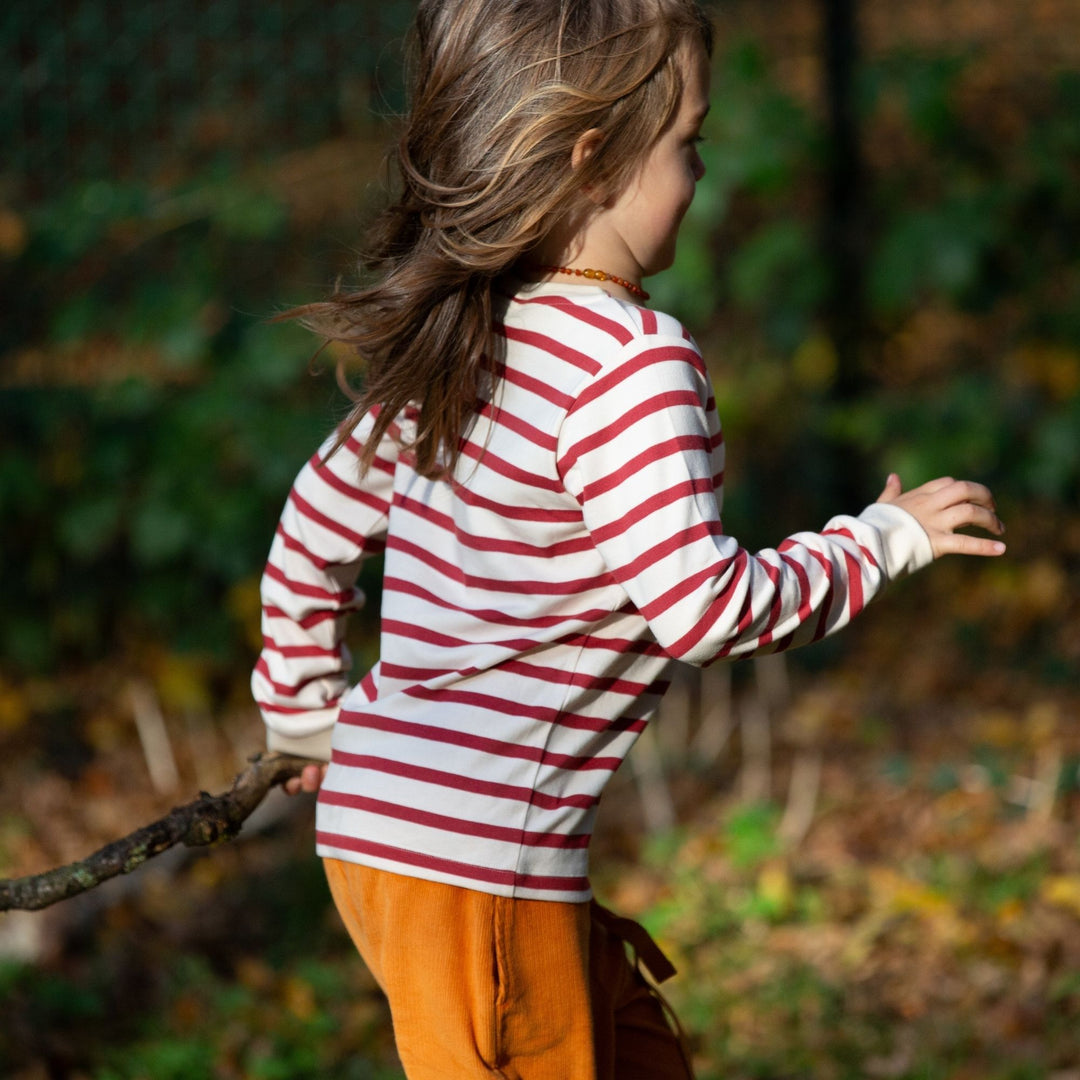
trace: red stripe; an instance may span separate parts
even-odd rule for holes
[[[533,444],[544,450],[554,452],[557,446],[557,441],[556,437],[538,428],[501,407],[494,406],[488,401],[480,410],[480,414],[490,419],[492,423],[521,435]]]
[[[672,553],[684,550],[697,541],[723,535],[721,525],[718,519],[698,522],[681,530],[642,553],[629,563],[612,569],[613,575],[620,581],[633,581],[643,572]]]
[[[340,676],[341,672],[337,670],[322,671],[294,684],[278,683],[271,677],[268,664],[264,657],[260,657],[255,666],[255,670],[263,677],[278,696],[294,698],[305,688],[311,684],[333,676]],[[321,708],[323,705],[309,705],[309,708]]]
[[[621,759],[612,757],[573,756],[551,752],[538,747],[531,747],[424,724],[400,721],[372,713],[341,709],[339,721],[346,724],[479,751],[490,755],[529,761],[566,770],[598,771],[613,771],[618,768]]]
[[[499,670],[548,683],[568,685],[599,692],[611,692],[635,696],[659,693],[655,685],[613,676],[600,676],[548,666],[530,663],[520,660],[510,660],[498,665]]]
[[[565,892],[586,892],[589,888],[588,878],[521,874],[514,872],[474,866],[454,860],[414,852],[392,846],[317,830],[316,838],[319,845],[351,851],[386,860],[464,878],[512,887],[530,888],[540,891]]]
[[[265,571],[266,576],[285,586],[292,594],[322,600],[339,605],[343,605],[354,599],[356,595],[353,589],[334,592],[288,578],[282,570],[272,564],[267,564]]]
[[[452,483],[454,495],[467,505],[489,510],[504,518],[540,522],[547,524],[553,524],[581,522],[581,510],[575,507],[563,509],[540,506],[508,505],[501,501],[487,498],[472,491],[455,480]]]
[[[286,706],[259,700],[258,707],[262,712],[266,712],[289,716],[309,714],[313,711],[311,706]],[[330,709],[338,703],[334,700],[319,708]]]
[[[612,612],[606,608],[589,609],[563,615],[539,615],[531,617],[514,616],[495,609],[479,608],[469,608],[453,603],[444,597],[436,595],[413,581],[388,576],[383,579],[383,594],[392,591],[404,593],[440,607],[459,612],[477,620],[492,624],[541,629],[560,626],[565,623],[579,622],[585,624],[591,624],[610,616]]]
[[[500,369],[499,373],[508,383],[515,385],[540,397],[563,410],[569,409],[574,401],[573,397],[554,388],[544,381],[515,368],[504,365]]]
[[[758,637],[757,648],[770,644],[773,639],[773,631],[782,611],[782,592],[781,581],[782,573],[781,569],[772,563],[761,558],[756,558],[757,565],[763,568],[770,580],[773,592],[773,598],[764,632]]]
[[[269,619],[284,619],[304,629],[310,629],[324,622],[332,621],[345,616],[348,612],[349,608],[340,608],[329,610],[318,610],[298,619],[278,607],[269,605],[263,605],[262,610],[264,616]]]
[[[575,318],[607,333],[624,346],[633,340],[633,336],[628,329],[619,323],[600,314],[586,306],[575,303],[571,298],[561,295],[553,296],[538,296],[526,298],[516,298],[519,303],[544,305],[554,307]]]
[[[667,650],[674,656],[682,655],[705,637],[725,614],[736,590],[744,577],[749,557],[745,550],[739,549],[733,557],[702,571],[669,590],[660,598],[643,610],[643,614],[651,621],[685,596],[690,594],[712,577],[719,580],[727,575],[728,579],[719,595],[711,602],[703,615],[695,621],[694,627]]]
[[[410,764],[370,755],[353,754],[334,750],[331,760],[345,766],[384,773],[469,793],[528,803],[546,811],[572,807],[588,810],[594,808],[600,800],[597,796],[581,794],[577,795],[552,796],[521,786],[483,780],[470,776]]]
[[[336,568],[350,566],[354,560],[345,561],[325,559],[315,555],[300,540],[288,533],[283,523],[279,522],[275,530],[276,534],[280,536],[286,548],[302,556],[314,567],[320,571]],[[385,547],[384,540],[369,536],[365,541],[363,553],[366,557],[381,554]]]
[[[314,522],[363,549],[366,543],[366,538],[364,534],[347,528],[338,521],[322,513],[300,496],[295,486],[290,494],[290,500],[302,516]]]
[[[509,340],[538,349],[565,362],[589,375],[595,375],[600,369],[600,364],[593,358],[544,333],[510,325],[500,327],[504,336]]]
[[[875,556],[871,550],[859,542],[851,531],[845,527],[840,529],[824,530],[821,535],[826,536],[838,535],[846,537],[856,545],[865,559],[875,570],[880,572],[881,568]]]
[[[393,635],[423,642],[445,648],[452,648],[480,644],[476,642],[471,642],[442,633],[425,626],[420,626],[400,620],[384,617],[381,621],[381,630],[383,634]]]
[[[848,592],[848,613],[849,619],[856,617],[861,611],[865,605],[862,580],[862,566],[853,554],[845,550],[844,555],[847,570]]]
[[[639,311],[641,319],[643,333],[647,336],[652,336],[658,334],[658,325],[656,315],[652,310],[645,308],[640,308]]]
[[[834,577],[834,568],[832,562],[824,555],[815,548],[804,548],[823,570],[827,585],[826,592],[822,602],[818,624],[813,640],[819,640],[827,635],[833,600],[835,596]]]
[[[570,850],[587,848],[590,838],[589,834],[565,834],[530,831],[469,820],[435,813],[355,794],[336,791],[322,787],[318,801],[324,804],[339,806],[408,822],[424,827],[529,847],[538,847]]]
[[[527,717],[556,726],[576,730],[618,733],[643,730],[646,723],[644,719],[623,715],[613,720],[605,717],[594,717],[543,706],[538,706],[475,691],[425,687],[417,685],[405,691],[406,695],[412,698],[441,703],[459,704],[516,717]]]
[[[664,362],[689,364],[698,376],[703,372],[700,356],[693,349],[676,345],[659,345],[645,350],[631,359],[619,365],[584,388],[573,404],[571,411],[576,411],[596,399],[601,397],[642,370]],[[702,405],[700,396],[697,405]]]
[[[478,648],[482,646],[488,646],[505,649],[516,655],[533,650],[539,642],[529,638],[522,638],[499,640],[485,640],[478,638],[469,639],[456,637],[436,631],[427,626],[423,626],[401,620],[392,620],[384,617],[381,622],[382,633],[413,640],[420,641],[443,648]],[[459,670],[459,674],[475,673],[476,668],[470,668],[468,672]]]
[[[479,447],[469,441],[460,446],[461,454],[478,462],[484,467],[520,484],[545,491],[560,492],[564,490],[561,480],[557,477],[545,476],[524,470],[495,454],[488,448]]]
[[[612,579],[606,573],[599,576],[555,582],[514,579],[497,579],[468,574],[453,564],[436,556],[425,548],[391,534],[387,546],[388,551],[399,551],[415,558],[448,579],[471,588],[515,594],[536,594],[554,596],[572,595],[608,585]]]
[[[711,602],[705,612],[696,622],[692,629],[671,646],[670,651],[673,656],[683,655],[696,645],[711,632],[717,623],[725,616],[737,589],[744,577],[749,559],[748,553],[740,548],[733,558],[726,561],[719,570],[712,575],[719,579],[725,574],[729,575],[728,580],[720,594]],[[730,637],[729,643],[721,644],[716,656],[726,656],[735,643]],[[669,590],[668,596],[678,590]],[[702,579],[700,573],[697,578]]]
[[[410,686],[428,681],[432,679],[440,679],[453,674],[464,676],[475,674],[478,669],[472,668],[457,670],[450,668],[436,668],[428,666],[421,667],[397,664],[383,659],[379,670],[386,679],[404,682]]]
[[[720,579],[731,570],[732,566],[738,564],[740,559],[745,560],[746,552],[739,548],[734,555],[728,559],[719,561],[705,568],[677,583],[648,604],[641,607],[641,614],[650,622],[657,618],[675,604],[694,592],[711,579]]]
[[[641,453],[632,458],[620,468],[586,486],[579,501],[587,501],[617,487],[647,466],[670,457],[676,457],[681,454],[708,451],[708,439],[700,435],[681,435],[649,447]],[[679,465],[680,469],[685,472],[685,466]]]
[[[745,637],[754,617],[753,606],[753,589],[748,589],[744,594],[734,631],[718,652],[718,657],[726,657],[734,650]]]
[[[809,617],[811,610],[811,587],[806,568],[799,561],[788,556],[784,547],[781,545],[780,556],[795,575],[798,581],[800,589],[800,601],[797,616],[798,625],[802,625]]]
[[[287,549],[303,556],[312,566],[321,571],[325,570],[330,564],[330,560],[317,557],[304,546],[300,541],[288,534],[280,520],[275,530],[276,535],[280,537],[284,545]]]
[[[667,412],[683,406],[700,408],[700,399],[690,390],[673,390],[663,392],[637,404],[620,414],[615,421],[583,438],[569,448],[558,461],[559,472],[564,475],[578,460],[582,455],[608,443],[623,434],[637,422],[656,413]]]
[[[321,464],[317,452],[309,461],[318,478],[339,493],[352,500],[363,504],[373,509],[379,514],[384,515],[388,512],[389,504],[383,499],[366,490],[350,484],[332,471],[328,465]]]
[[[597,649],[614,652],[621,655],[634,654],[655,657],[663,657],[667,655],[657,643],[646,639],[612,638],[603,637],[593,633],[580,633],[574,632],[558,638],[553,644],[577,647],[590,650]]]
[[[385,458],[377,454],[372,460],[370,468],[390,476],[394,475],[396,464],[396,458]],[[380,448],[387,447],[391,449],[396,449],[395,440],[400,440],[401,430],[399,423],[392,422],[387,429],[386,434]],[[347,439],[343,446],[357,459],[362,455],[365,446],[356,436],[355,431]],[[379,406],[374,406],[368,415],[375,418],[381,410]],[[368,431],[370,435],[371,428],[369,426]]]
[[[287,658],[332,658],[337,659],[341,656],[339,649],[335,647],[325,647],[313,644],[288,646],[280,644],[275,640],[264,634],[263,639],[263,652],[272,652]]]
[[[544,545],[529,544],[522,541],[504,540],[471,534],[462,529],[450,514],[443,513],[420,501],[400,494],[395,499],[396,505],[421,518],[424,522],[438,527],[451,534],[463,546],[475,550],[496,552],[531,557],[552,558],[593,549],[593,544],[589,536],[585,535]]]
[[[373,703],[377,698],[378,694],[374,675],[375,669],[371,668],[358,685],[360,691],[364,694],[368,701]]]
[[[699,494],[711,496],[715,506],[715,488],[713,479],[692,478],[681,482],[638,503],[622,517],[606,525],[596,527],[590,531],[594,543],[599,544],[627,530],[628,528],[659,510],[685,499],[690,499]]]
[[[567,313],[576,319],[593,327],[607,333],[618,341],[623,346],[630,344],[635,337],[628,328],[619,323],[600,314],[591,308],[571,303],[566,306]]]

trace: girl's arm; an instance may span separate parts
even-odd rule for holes
[[[261,584],[263,648],[252,677],[252,691],[268,728],[268,747],[328,761],[330,753],[330,733],[346,686],[352,660],[343,641],[348,614],[362,606],[365,597],[354,585],[363,559],[383,551],[397,454],[393,424],[367,474],[360,480],[356,463],[372,419],[366,418],[343,446],[324,463],[323,458],[333,444],[333,435],[301,470],[293,486],[280,519]]]
[[[701,665],[720,657],[770,652],[809,642],[837,630],[858,614],[889,580],[922,567],[945,550],[960,550],[959,536],[942,544],[943,536],[968,523],[995,528],[985,489],[944,481],[902,495],[892,479],[882,498],[857,516],[836,516],[819,532],[797,532],[773,548],[751,553],[723,531],[717,498],[723,471],[723,448],[706,370],[693,343],[672,334],[637,340],[579,394],[560,431],[559,464],[567,488],[578,500],[597,549],[670,656]]]

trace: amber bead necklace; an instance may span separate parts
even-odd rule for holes
[[[634,296],[646,301],[649,299],[649,293],[633,282],[602,270],[598,270],[590,268],[573,268],[557,266],[539,266],[539,270],[550,273],[557,273],[581,277],[594,281],[609,281],[624,288]]]

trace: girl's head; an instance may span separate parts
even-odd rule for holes
[[[469,271],[500,272],[538,241],[585,187],[615,195],[623,188],[678,108],[682,83],[681,53],[689,47],[711,52],[711,26],[695,0],[421,0],[416,25],[412,109],[398,150],[405,202],[429,230],[430,244]],[[593,129],[603,134],[597,151],[572,170],[570,156],[580,135]]]
[[[381,279],[369,288],[300,310],[318,331],[356,345],[367,365],[365,390],[346,427],[351,430],[365,410],[379,404],[386,424],[408,402],[420,406],[420,419],[413,447],[420,472],[435,475],[457,458],[458,442],[497,368],[498,340],[493,332],[493,285],[498,277],[532,252],[569,213],[581,213],[621,194],[678,112],[687,56],[711,53],[711,25],[696,0],[420,0],[412,42],[410,111],[394,157],[401,190],[370,232],[367,264]],[[573,154],[585,132],[594,133],[590,155]]]

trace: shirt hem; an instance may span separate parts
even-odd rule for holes
[[[548,875],[532,875],[511,870],[473,866],[446,858],[408,851],[350,837],[321,835],[317,839],[316,854],[322,858],[331,858],[409,877],[452,885],[474,891],[512,898],[578,903],[590,901],[593,895],[588,879],[584,877],[567,877],[564,885],[557,884],[561,879]]]

